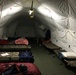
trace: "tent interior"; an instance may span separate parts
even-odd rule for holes
[[[68,52],[72,52],[76,53],[76,25],[75,27],[76,21],[76,0],[0,0],[0,39],[16,38],[20,37],[33,38],[39,39],[37,38],[45,38],[46,36],[46,31],[49,30],[50,30],[50,41],[54,44],[66,51]],[[31,9],[33,10],[32,17],[31,17],[30,13],[29,13]]]
[[[44,31],[45,29],[49,29],[51,32],[51,41],[55,44],[64,49],[67,51],[72,51],[76,52],[76,44],[75,44],[76,42],[75,37],[76,39],[75,32],[76,32],[75,23],[76,15],[75,17],[76,9],[75,0],[56,0],[58,1],[54,0],[49,0],[51,1],[47,0],[48,1],[42,0],[33,0],[33,7],[32,4],[32,0],[14,0],[16,1],[11,0],[11,1],[9,0],[5,1],[5,0],[3,1],[1,0],[1,11],[0,15],[1,13],[0,26],[0,38],[7,37],[23,37],[21,36],[30,37],[45,37],[45,33]],[[34,18],[30,18],[28,12],[31,7],[32,6],[34,10]],[[31,22],[28,22],[29,21]]]

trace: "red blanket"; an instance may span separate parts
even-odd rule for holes
[[[11,65],[16,64],[17,68],[22,64],[26,66],[27,66],[28,73],[27,74],[27,75],[30,74],[37,75],[41,75],[41,73],[35,64],[30,63],[26,63],[22,62],[24,63],[20,62],[21,63],[17,62],[13,62],[11,63],[0,63],[0,73],[4,72],[5,70],[11,66]],[[17,75],[23,75],[21,73]]]
[[[8,40],[4,40],[0,39],[0,44],[8,44],[10,42]]]

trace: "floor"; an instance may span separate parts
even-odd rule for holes
[[[49,53],[48,49],[43,46],[40,46],[35,43],[33,44],[32,42],[32,49],[31,50],[34,56],[35,61],[34,64],[36,64],[40,71],[41,71],[42,75],[75,75],[75,73],[69,69],[67,68],[66,68],[65,64],[60,61],[62,60],[59,60],[57,56],[54,55],[56,54],[51,51],[51,53]]]

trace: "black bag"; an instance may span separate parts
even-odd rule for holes
[[[27,68],[28,67],[22,64],[19,66],[19,71],[24,75],[26,75],[27,71],[28,72]]]

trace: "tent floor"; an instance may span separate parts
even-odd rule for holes
[[[49,49],[44,47],[45,46],[40,46],[37,44],[32,42],[31,44],[32,46],[31,45],[32,49],[31,50],[34,56],[35,62],[34,62],[40,70],[42,74],[43,75],[51,75],[49,74],[54,75],[74,75],[75,73],[71,70],[68,68],[68,70],[64,63],[60,60],[59,60],[57,56],[54,55],[56,55],[52,50],[49,55]],[[54,58],[54,56],[55,56],[55,57]],[[75,70],[76,70],[76,69],[75,68]]]

